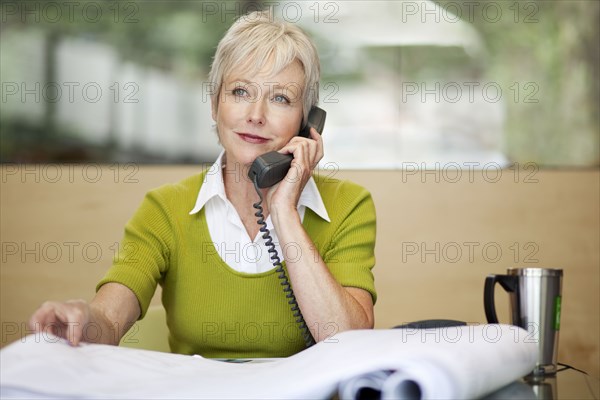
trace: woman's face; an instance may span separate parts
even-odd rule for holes
[[[216,123],[220,141],[226,152],[227,164],[236,163],[243,165],[251,164],[258,156],[273,150],[279,150],[297,134],[303,118],[303,104],[302,89],[304,85],[304,72],[300,63],[296,61],[289,65],[278,74],[269,76],[262,74],[250,76],[238,71],[234,71],[224,78],[217,106],[213,105],[212,116]]]

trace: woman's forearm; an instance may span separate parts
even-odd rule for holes
[[[133,292],[128,288],[118,283],[107,283],[101,287],[94,299],[90,304],[90,322],[84,333],[84,340],[104,344],[118,345],[121,339],[139,317],[140,310],[137,298]]]
[[[296,297],[304,318],[316,341],[321,341],[338,332],[353,329],[373,328],[373,314],[371,296],[361,289],[345,288],[338,283],[330,272],[314,244],[304,229],[295,211],[271,216],[276,227],[280,244]]]

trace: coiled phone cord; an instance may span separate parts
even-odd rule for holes
[[[264,217],[262,204],[263,200],[263,196],[258,186],[257,177],[258,176],[254,175],[254,186],[259,197],[259,201],[252,205],[258,211],[254,214],[258,218],[257,223],[261,226],[260,231],[270,254],[273,266],[276,267],[276,271],[279,275],[280,282],[289,304],[294,317],[299,327],[307,348],[315,344],[314,340],[303,317],[290,284],[289,280],[284,270],[271,236]]]

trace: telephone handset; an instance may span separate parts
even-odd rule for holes
[[[289,154],[282,154],[275,151],[273,151],[258,157],[253,163],[249,171],[248,176],[253,182],[259,197],[259,201],[252,206],[258,211],[254,214],[258,218],[257,223],[261,226],[260,231],[270,254],[273,265],[276,267],[276,271],[284,292],[303,337],[307,348],[315,344],[315,342],[304,320],[296,300],[290,283],[274,245],[265,221],[262,205],[263,197],[260,189],[270,187],[279,182],[286,176],[289,170],[293,156]],[[326,112],[318,107],[313,106],[309,114],[307,124],[299,131],[298,136],[309,137],[309,133],[310,127],[314,127],[321,135],[323,130],[326,117]]]
[[[289,170],[293,156],[289,154],[281,154],[275,150],[258,157],[253,163],[249,171],[248,175],[252,180],[256,176],[259,188],[265,188],[270,187],[281,181],[286,175]],[[299,131],[298,136],[309,138],[310,127],[314,127],[321,135],[322,133],[326,117],[326,112],[319,107],[313,106],[308,116],[307,124]]]

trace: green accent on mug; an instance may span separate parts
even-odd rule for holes
[[[561,330],[560,329],[560,324],[561,304],[561,296],[557,296],[555,299],[554,306],[554,329],[557,331]]]

